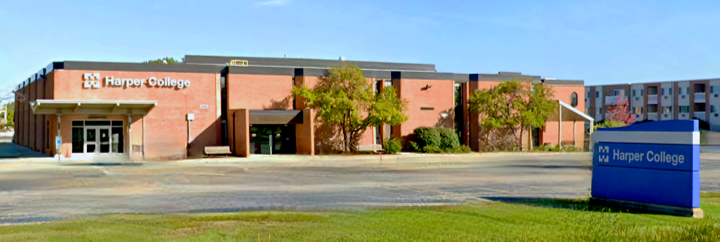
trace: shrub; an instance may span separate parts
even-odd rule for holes
[[[463,145],[461,145],[456,148],[446,149],[445,152],[450,153],[470,153],[471,151],[470,147]]]
[[[441,138],[440,134],[436,128],[428,127],[421,127],[414,130],[415,137],[415,141],[418,145],[418,147],[422,149],[426,146],[431,146],[440,147],[441,143]]]
[[[598,124],[597,125],[595,129],[600,128],[609,128],[622,127],[627,126],[624,122],[618,121],[609,121],[607,120],[603,122]]]
[[[455,130],[449,128],[435,127],[421,127],[414,130],[413,140],[409,142],[411,148],[416,151],[428,153],[466,153],[470,152],[468,147],[461,147],[459,138]]]
[[[428,146],[430,145],[423,147],[423,150],[421,150],[425,153],[443,153],[443,150],[440,148],[436,146]]]
[[[447,128],[436,128],[436,129],[439,134],[441,138],[439,147],[445,150],[459,148],[460,144],[459,138],[457,134],[453,129]]]
[[[410,146],[412,151],[420,151],[418,152],[422,151],[418,144],[417,143],[413,141],[409,141]]]
[[[402,143],[399,139],[395,138],[394,138],[386,140],[383,144],[383,147],[385,150],[387,154],[395,154],[400,151],[402,150]]]

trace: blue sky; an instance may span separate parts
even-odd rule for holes
[[[499,71],[513,71],[562,79],[584,79],[587,85],[709,78],[720,77],[720,0],[673,1],[632,0],[594,1],[527,0],[503,1],[388,1],[376,0],[354,1],[301,0],[167,1],[162,0],[86,1],[60,1],[0,0],[0,90],[9,89],[52,61],[70,60],[135,62],[167,56],[179,58],[186,54],[240,56],[282,57],[336,59],[340,56],[353,60],[422,63],[435,63],[439,72],[478,73],[495,73]]]

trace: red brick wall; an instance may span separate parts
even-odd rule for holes
[[[235,109],[262,110],[267,109],[293,109],[292,88],[294,84],[292,76],[262,75],[228,74],[226,83],[228,102],[228,107],[230,110]]]
[[[414,129],[421,127],[445,127],[452,128],[454,123],[452,115],[454,106],[453,94],[454,96],[454,81],[450,80],[428,80],[402,79],[400,82],[400,97],[408,101],[406,113],[408,117],[408,121],[400,125],[400,136],[404,137],[413,133]],[[444,118],[440,114],[444,112],[448,113],[448,117]],[[421,110],[422,107],[433,108],[433,110]],[[426,89],[429,84],[431,87]]]
[[[203,147],[207,145],[218,145],[218,136],[220,132],[220,122],[216,116],[217,107],[216,102],[216,82],[215,73],[191,73],[145,72],[100,71],[64,70],[56,71],[52,82],[54,99],[61,100],[149,100],[158,101],[158,105],[145,117],[145,160],[157,160],[183,158],[189,155],[193,156],[202,155]],[[166,77],[191,81],[191,85],[183,89],[167,88],[145,86],[137,87],[106,87],[104,81],[105,76],[113,76],[117,78],[134,78],[146,79],[153,77],[160,79]],[[68,149],[71,145],[70,120],[75,119],[82,119],[82,116],[63,115],[62,124],[63,148]],[[83,73],[99,73],[101,77],[101,89],[83,89]],[[132,144],[142,145],[142,121],[140,115],[134,115],[132,129]],[[187,124],[186,117],[187,113],[193,113],[196,119],[191,124],[191,134],[192,142],[188,148]],[[209,109],[201,109],[200,105],[208,105]],[[127,118],[125,114],[123,119],[127,124]]]

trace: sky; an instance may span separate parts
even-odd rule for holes
[[[78,61],[136,62],[168,56],[178,59],[187,54],[202,55],[337,59],[342,55],[347,60],[435,64],[438,72],[472,73],[488,74],[507,71],[560,79],[584,80],[587,85],[596,85],[713,78],[720,78],[720,0],[675,1],[633,0],[588,1],[536,0],[463,1],[383,0],[345,1],[319,0],[275,0],[191,1],[182,0],[60,1],[0,0],[0,91],[7,93],[16,85],[53,61],[73,60]]]

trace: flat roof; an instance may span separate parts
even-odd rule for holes
[[[190,55],[185,55],[184,63],[188,64],[209,65],[216,65],[227,66],[233,60],[240,60],[247,61],[247,66],[264,67],[304,68],[328,69],[334,67],[339,67],[346,63],[356,63],[361,69],[368,70],[410,71],[429,72],[436,72],[435,64],[420,64],[402,63],[380,62],[332,60],[322,59],[279,58],[249,57],[212,56]]]

